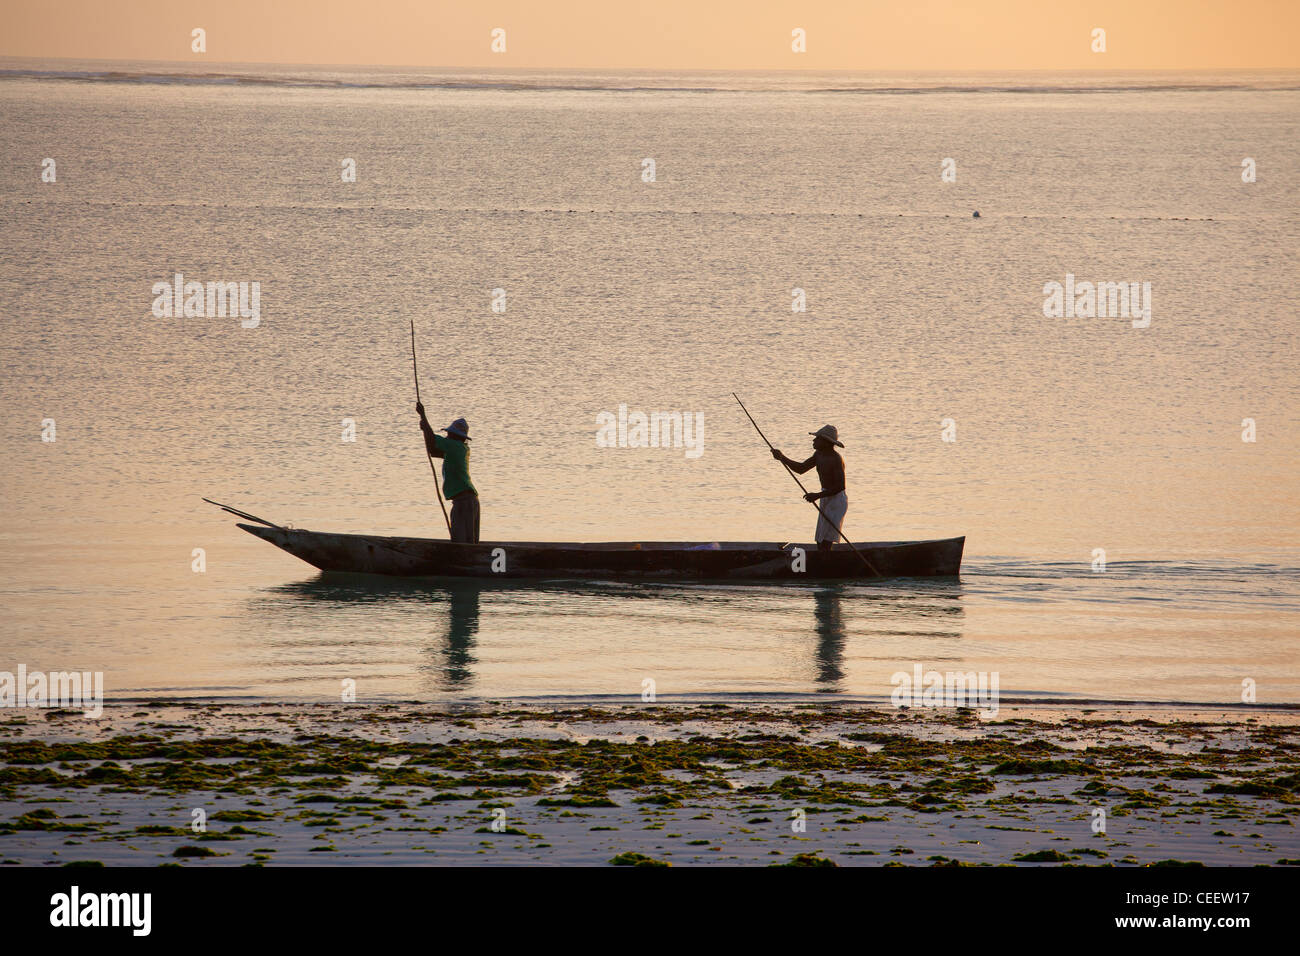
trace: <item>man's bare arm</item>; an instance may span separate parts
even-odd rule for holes
[[[815,465],[816,461],[815,455],[802,462],[794,462],[782,456],[782,460],[795,472],[799,474],[804,474],[811,470]]]

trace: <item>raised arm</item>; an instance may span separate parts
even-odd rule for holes
[[[421,403],[417,403],[416,407],[420,418],[419,424],[425,440],[427,454],[438,459],[443,457],[443,452],[437,446],[435,434],[428,422],[425,413],[425,409]]]
[[[799,474],[803,474],[809,471],[815,466],[816,459],[815,455],[802,462],[795,462],[784,455],[780,450],[774,448],[771,453],[775,459],[782,462],[793,471]]]

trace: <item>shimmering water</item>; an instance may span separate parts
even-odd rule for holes
[[[997,670],[1003,695],[1235,702],[1250,677],[1261,701],[1300,702],[1300,551],[1296,251],[1300,242],[1297,78],[1014,78],[510,77],[313,73],[151,78],[144,67],[0,73],[0,488],[0,668],[102,669],[110,694],[336,698],[346,677],[363,697],[628,695],[653,678],[659,695],[888,694],[897,670]],[[794,455],[823,422],[837,425],[847,446],[850,536],[861,541],[968,535],[962,579],[829,588],[441,587],[433,584],[334,581],[239,531],[202,494],[297,527],[437,536],[442,525],[414,417],[407,322],[420,335],[423,399],[438,424],[469,418],[485,540],[808,540],[815,519],[729,396],[737,390],[772,440]],[[152,286],[181,272],[189,279],[261,282],[261,325],[225,318],[154,318]],[[1044,284],[1078,279],[1151,283],[1152,323],[1138,330],[1125,318],[1044,318]],[[619,408],[704,414],[704,450],[596,447],[596,416]],[[41,183],[43,158],[56,159],[57,183]],[[341,160],[356,160],[357,182],[341,181]],[[806,291],[807,312],[791,312],[793,288]],[[957,182],[940,181],[943,159],[955,159]],[[1242,183],[1243,158],[1256,161],[1257,182]]]

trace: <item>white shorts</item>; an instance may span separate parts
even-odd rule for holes
[[[820,511],[815,533],[815,541],[819,543],[825,541],[835,542],[840,540],[840,534],[836,526],[841,527],[847,510],[848,501],[846,492],[842,491],[837,494],[817,501]]]

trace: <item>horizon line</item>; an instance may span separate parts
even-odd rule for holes
[[[290,68],[416,69],[455,72],[536,72],[581,73],[604,72],[681,74],[686,73],[812,75],[842,74],[849,75],[1045,75],[1094,75],[1276,73],[1300,76],[1300,67],[1290,66],[1139,68],[892,68],[888,69],[856,68],[799,69],[782,67],[756,68],[615,66],[602,67],[522,66],[489,67],[485,66],[453,66],[430,64],[298,62],[244,60],[203,61],[108,57],[75,57],[0,53],[0,61],[7,60],[150,64],[176,66],[193,64],[200,73],[202,67],[247,66]]]

